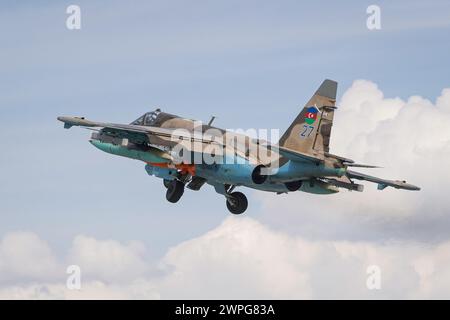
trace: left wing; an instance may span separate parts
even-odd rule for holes
[[[421,188],[414,185],[406,183],[406,181],[392,180],[383,179],[368,175],[349,170],[347,170],[346,174],[348,178],[353,179],[363,180],[373,182],[378,184],[378,190],[382,190],[389,186],[398,189],[402,189],[418,191]]]
[[[74,126],[78,126],[90,128],[101,127],[103,132],[111,134],[120,138],[125,138],[130,139],[130,141],[138,142],[161,143],[161,138],[164,144],[175,144],[182,140],[191,142],[212,143],[220,143],[214,136],[209,136],[204,134],[193,132],[185,132],[185,130],[181,130],[170,128],[164,128],[147,126],[94,122],[81,117],[58,117],[57,120],[64,122],[64,128],[68,129]]]

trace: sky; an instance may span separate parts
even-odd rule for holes
[[[2,1],[0,8],[0,134],[4,145],[0,154],[0,298],[348,298],[450,298],[450,210],[448,195],[450,140],[450,3],[446,1],[348,1],[344,2],[256,1],[57,1]],[[88,144],[90,132],[77,128],[65,131],[55,117],[62,115],[82,116],[99,121],[126,123],[159,106],[163,111],[205,121],[216,115],[215,126],[232,129],[267,128],[286,129],[325,77],[339,82],[338,101],[331,142],[331,152],[363,162],[383,166],[374,173],[382,177],[407,180],[422,187],[420,192],[393,190],[377,191],[374,185],[366,184],[365,193],[344,192],[326,197],[300,193],[279,196],[243,188],[250,201],[244,217],[230,217],[223,198],[208,186],[198,192],[187,191],[178,205],[167,203],[161,180],[148,177],[141,162],[105,154]],[[82,290],[66,290],[66,267],[71,264],[81,265],[83,279]],[[366,267],[378,264],[382,271],[382,289],[366,289]],[[73,3],[81,7],[81,30],[66,29],[67,7]],[[366,8],[373,3],[381,8],[381,30],[368,30]]]

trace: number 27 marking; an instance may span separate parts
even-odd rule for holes
[[[300,136],[304,138],[308,138],[311,134],[314,129],[314,126],[307,125],[303,125],[303,130],[300,135]]]

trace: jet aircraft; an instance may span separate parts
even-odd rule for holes
[[[243,193],[234,190],[238,187],[246,187],[269,192],[284,193],[301,191],[316,194],[333,194],[339,192],[340,188],[352,191],[363,191],[363,185],[355,183],[355,179],[377,183],[379,191],[388,187],[410,190],[420,190],[420,188],[404,181],[384,179],[353,171],[353,167],[376,168],[376,166],[359,164],[348,158],[329,153],[330,140],[336,103],[337,82],[326,79],[275,144],[265,140],[225,130],[212,126],[213,117],[208,124],[163,112],[159,109],[144,114],[130,124],[120,124],[96,122],[88,120],[83,117],[58,117],[66,129],[77,126],[93,130],[90,143],[104,152],[145,162],[145,169],[148,174],[163,179],[163,183],[166,188],[166,199],[172,203],[178,202],[184,193],[185,188],[196,191],[200,190],[205,184],[213,186],[217,193],[225,196],[227,209],[234,214],[241,214],[248,208],[248,201]]]

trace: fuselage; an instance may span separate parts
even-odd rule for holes
[[[286,182],[302,180],[299,190],[317,194],[328,194],[338,192],[338,188],[314,178],[325,176],[338,177],[346,173],[340,168],[336,168],[323,164],[318,165],[310,163],[295,162],[283,159],[276,159],[280,165],[273,171],[263,183],[253,183],[252,174],[259,163],[259,155],[252,151],[257,149],[259,141],[238,133],[231,132],[192,120],[161,112],[150,112],[136,120],[131,124],[164,128],[174,128],[193,133],[197,131],[218,136],[225,135],[227,140],[240,141],[234,144],[232,150],[225,150],[220,160],[210,163],[212,159],[195,159],[199,154],[192,155],[190,160],[196,160],[189,163],[174,164],[171,160],[172,156],[170,147],[162,147],[167,145],[167,141],[160,141],[160,147],[157,140],[152,145],[141,143],[134,143],[122,138],[117,138],[100,130],[92,134],[90,142],[97,148],[108,153],[146,162],[147,173],[166,180],[174,180],[180,170],[190,170],[190,174],[203,178],[211,185],[222,184],[248,187],[265,191],[281,193],[288,192]]]

